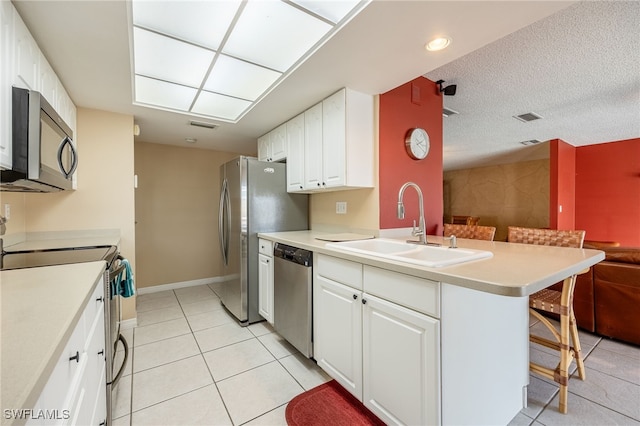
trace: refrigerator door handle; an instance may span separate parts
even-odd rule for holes
[[[227,228],[225,234],[225,264],[228,265],[229,261],[229,250],[231,235],[231,205],[229,189],[228,183],[225,188],[226,215],[226,222]]]
[[[226,236],[224,223],[226,214],[225,213],[226,203],[227,181],[228,180],[224,179],[222,185],[220,197],[219,208],[219,221],[218,225],[219,239],[223,260],[225,265],[228,265],[227,252],[227,236]]]

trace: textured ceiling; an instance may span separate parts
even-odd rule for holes
[[[444,119],[444,163],[447,170],[504,163],[544,156],[547,151],[523,146],[518,142],[533,139],[543,141],[559,138],[572,145],[579,146],[640,137],[640,2],[596,2],[588,1],[576,4],[426,74],[432,80],[444,79],[446,84],[457,84],[457,95],[444,97],[444,106],[460,113]],[[544,119],[524,123],[511,116],[534,111]]]

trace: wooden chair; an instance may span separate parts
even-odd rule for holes
[[[586,377],[573,307],[573,296],[577,274],[564,280],[561,292],[548,289],[544,289],[529,296],[530,313],[551,331],[556,341],[530,334],[530,341],[560,352],[560,361],[555,369],[545,367],[530,361],[530,370],[536,373],[555,381],[560,387],[559,411],[566,415],[567,409],[569,370],[571,362],[575,358],[580,379],[584,381]],[[568,231],[515,227],[509,226],[508,231],[508,242],[565,247],[581,248],[584,240],[585,231]],[[537,311],[542,311],[554,313],[560,315],[560,326],[559,330],[545,317]],[[586,273],[588,269],[579,273]]]
[[[473,226],[454,224],[448,224],[444,223],[444,236],[447,237],[454,235],[459,238],[463,238],[483,240],[493,241],[495,235],[496,229],[495,227],[485,226]]]

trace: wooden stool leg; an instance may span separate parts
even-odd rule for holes
[[[568,372],[571,360],[570,343],[570,321],[568,313],[560,315],[560,336],[561,340],[560,345],[560,362],[558,367],[558,371],[554,380],[560,385],[559,406],[559,411],[564,414],[567,414],[568,396],[568,381],[569,377]]]
[[[574,313],[573,308],[571,308],[570,315],[570,324],[571,340],[573,345],[574,353],[575,358],[580,379],[584,381],[586,378],[586,372],[582,355],[580,343],[578,335],[577,324]]]

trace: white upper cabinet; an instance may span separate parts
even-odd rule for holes
[[[322,127],[322,102],[305,111],[304,146],[304,159],[303,163],[304,183],[304,191],[317,189],[321,189],[322,185],[323,171],[322,172],[323,156]]]
[[[58,113],[62,115],[59,108],[58,101],[59,100],[58,91],[59,90],[57,77],[53,69],[48,62],[44,55],[40,54],[39,67],[39,91],[47,101]]]
[[[14,75],[13,84],[18,87],[39,91],[40,89],[40,51],[35,41],[18,13],[14,10],[13,16],[14,18]]]
[[[11,142],[12,138],[11,116],[12,106],[12,94],[13,56],[13,19],[12,6],[9,1],[1,1],[0,4],[0,167],[10,169],[12,165],[12,146]]]
[[[297,192],[313,192],[327,190],[356,189],[374,186],[374,116],[373,97],[347,89],[342,89],[305,112],[304,188]]]
[[[287,143],[286,122],[258,139],[258,159],[261,161],[268,161],[273,162],[282,160],[287,157]]]
[[[304,189],[304,152],[305,130],[305,114],[303,113],[290,120],[286,124],[287,150],[287,192],[295,192]]]

